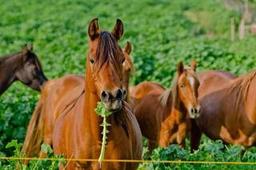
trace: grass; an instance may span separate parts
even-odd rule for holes
[[[234,18],[237,26],[241,14],[225,9],[222,0],[207,1],[201,0],[141,0],[121,1],[117,0],[107,1],[94,0],[86,1],[79,0],[35,1],[25,0],[21,1],[17,0],[8,1],[0,0],[0,33],[0,54],[4,55],[18,51],[27,42],[33,43],[35,51],[40,58],[46,74],[50,80],[68,74],[84,74],[87,45],[87,27],[90,20],[95,17],[99,17],[100,27],[111,31],[117,18],[121,18],[125,25],[125,34],[120,43],[123,47],[127,40],[131,41],[133,45],[133,60],[135,64],[135,72],[132,79],[131,84],[136,84],[144,80],[161,82],[166,88],[170,86],[175,70],[177,62],[182,60],[188,65],[192,59],[198,60],[199,70],[205,70],[216,69],[229,71],[237,75],[245,73],[255,68],[256,64],[255,37],[248,36],[241,41],[230,42],[229,31],[230,17]],[[13,147],[5,148],[8,142],[15,138],[19,144],[23,142],[27,125],[39,94],[16,82],[10,89],[1,96],[0,101],[0,155],[13,155]],[[178,159],[184,152],[186,160],[194,159],[207,160],[214,160],[222,154],[227,158],[234,153],[231,145],[223,150],[219,150],[211,156],[211,151],[201,148],[197,155],[188,154],[188,149],[182,150],[172,146],[165,150],[158,150],[152,155],[153,159]],[[151,165],[142,165],[141,169],[171,169],[189,169],[194,167],[183,165],[169,166]],[[239,156],[233,157],[239,161],[255,161],[255,148],[247,152],[250,156],[243,159]],[[202,166],[197,167],[203,169],[228,169],[228,166]],[[201,145],[213,148],[216,143],[209,143],[209,139],[204,139]],[[246,166],[238,166],[231,169],[251,169]]]

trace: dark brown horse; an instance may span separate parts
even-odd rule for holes
[[[184,140],[186,136],[188,125],[187,126],[188,117],[193,118],[198,118],[200,111],[200,107],[197,98],[197,94],[199,83],[195,70],[196,70],[196,64],[193,62],[191,68],[185,69],[182,63],[179,63],[177,69],[177,77],[171,90],[166,90],[166,91],[158,89],[157,91],[152,90],[149,94],[145,95],[134,109],[136,117],[139,123],[142,133],[149,141],[149,150],[152,151],[156,146],[167,147],[171,143],[177,143],[182,146],[184,146]]]
[[[21,50],[22,51],[15,54],[10,55],[1,57],[0,60],[0,95],[15,81],[17,80],[35,90],[40,90],[40,88],[47,79],[43,72],[40,62],[38,59],[37,55],[34,53],[31,45],[27,45]]]
[[[89,25],[88,32],[90,38],[89,43],[89,51],[86,64],[86,74],[85,79],[76,77],[61,78],[64,79],[74,79],[70,81],[62,81],[62,87],[57,83],[47,83],[44,87],[41,98],[39,102],[38,107],[34,113],[42,116],[35,116],[35,120],[38,120],[37,129],[30,129],[29,134],[34,134],[39,138],[43,135],[44,123],[39,123],[45,118],[44,114],[40,114],[40,112],[55,115],[56,112],[59,117],[48,120],[54,122],[54,132],[52,137],[54,152],[57,154],[63,154],[68,158],[90,158],[97,159],[99,155],[101,140],[101,129],[100,125],[102,120],[95,112],[96,103],[101,100],[105,105],[108,110],[114,112],[107,121],[112,125],[109,127],[108,142],[106,148],[105,159],[141,159],[142,150],[141,137],[141,133],[135,117],[134,117],[126,103],[122,101],[125,96],[125,91],[123,79],[125,56],[117,42],[121,37],[123,33],[123,24],[119,19],[112,33],[99,30],[98,20],[94,18]],[[117,162],[115,163],[102,163],[102,169],[136,169],[137,164],[131,163],[123,163]],[[69,162],[66,169],[73,169],[78,167],[86,169],[99,169],[97,162]],[[47,96],[53,92],[50,91],[59,88],[59,93],[49,101]],[[84,86],[85,93],[81,93],[81,85]],[[71,99],[75,100],[69,106]],[[24,147],[25,152],[28,147]],[[37,121],[33,121],[35,125]]]

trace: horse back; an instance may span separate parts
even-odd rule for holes
[[[200,85],[198,91],[200,97],[205,95],[213,91],[221,88],[226,84],[232,80],[236,78],[236,76],[228,72],[221,71],[217,71],[211,70],[212,71],[207,71],[199,73],[198,75],[200,83]]]
[[[157,138],[159,130],[160,130],[160,125],[163,118],[163,115],[164,109],[160,101],[160,99],[161,93],[157,91],[152,91],[152,92],[142,98],[139,104],[136,105],[134,109],[134,113],[141,129],[142,133],[142,135],[149,139],[151,139],[153,140]]]

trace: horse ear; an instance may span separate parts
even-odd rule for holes
[[[99,32],[98,18],[94,18],[89,24],[88,30],[88,34],[91,40],[95,40],[99,35],[100,30]]]
[[[196,71],[197,65],[196,61],[194,60],[192,60],[191,64],[191,68],[195,71]]]
[[[32,52],[33,50],[33,45],[31,44],[25,44],[22,49],[22,52],[25,54],[29,52]]]
[[[122,37],[123,33],[123,31],[124,27],[122,21],[119,19],[117,19],[116,24],[112,32],[112,33],[116,39],[117,40],[118,40]]]
[[[125,46],[124,50],[129,56],[132,50],[132,46],[130,42],[128,40]]]
[[[33,45],[31,44],[27,44],[26,47],[28,51],[33,51]]]
[[[181,75],[184,71],[184,67],[183,62],[180,61],[177,66],[177,71],[178,75]]]

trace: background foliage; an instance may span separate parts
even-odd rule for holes
[[[66,74],[84,74],[87,45],[87,27],[90,20],[95,17],[99,18],[101,28],[108,30],[113,28],[116,18],[121,18],[125,25],[125,34],[120,43],[124,45],[127,40],[131,41],[133,45],[133,58],[136,70],[133,75],[131,84],[136,84],[144,80],[158,81],[168,88],[175,73],[176,63],[181,60],[188,64],[192,59],[196,59],[200,70],[216,69],[229,71],[237,75],[245,73],[255,68],[256,64],[255,36],[249,35],[243,40],[230,41],[230,19],[234,17],[237,26],[241,16],[240,12],[226,9],[222,0],[139,0],[123,1],[115,0],[110,1],[92,0],[88,1],[78,0],[59,0],[55,1],[47,0],[42,1],[36,0],[14,0],[8,1],[0,0],[0,55],[16,52],[26,43],[33,43],[35,51],[39,55],[45,72],[49,79],[57,78]],[[13,147],[5,148],[6,144],[15,138],[21,144],[26,133],[26,128],[39,94],[16,82],[11,88],[0,97],[0,154],[9,156],[13,154]],[[241,148],[236,146],[226,147],[220,142],[215,143],[205,138],[199,152],[190,155],[188,149],[183,150],[174,145],[165,150],[157,149],[152,156],[152,159],[176,159],[189,160],[256,161],[255,148],[248,150],[244,156],[240,157]],[[141,169],[174,169],[208,168],[207,166],[177,165],[173,166],[161,165],[142,165]],[[210,168],[228,169],[228,166],[217,167],[217,165]],[[248,169],[252,167],[238,166],[234,169],[243,168]],[[251,0],[251,5],[255,6],[255,1]]]

